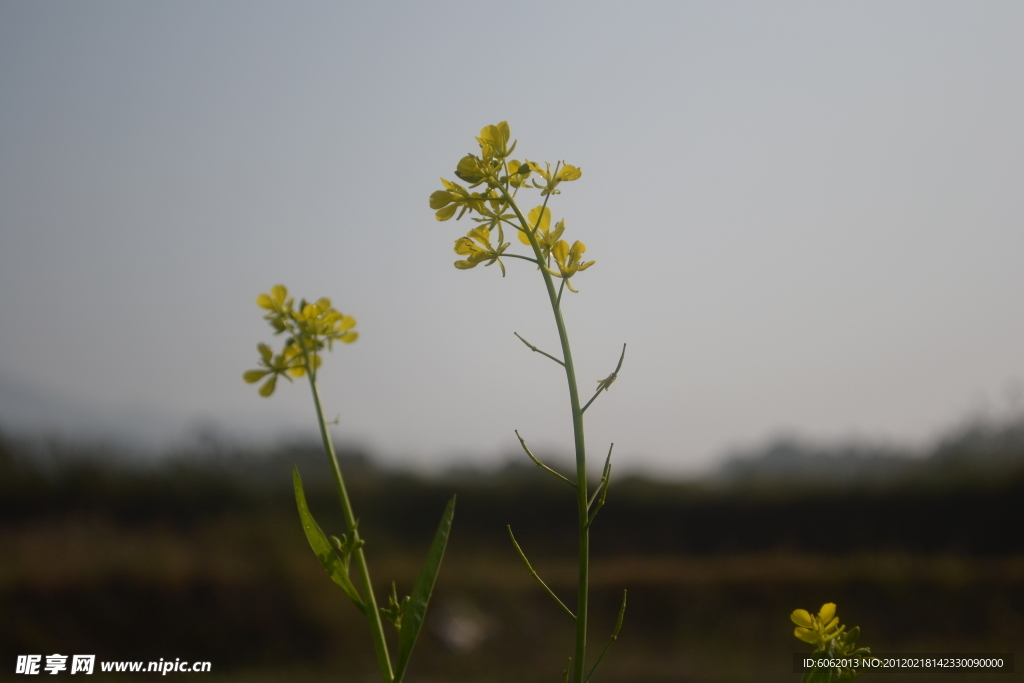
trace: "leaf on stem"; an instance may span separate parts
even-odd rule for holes
[[[411,653],[423,623],[427,608],[442,560],[450,532],[456,500],[454,495],[447,505],[436,532],[424,565],[416,581],[411,595],[403,606],[399,634],[399,648],[394,677],[394,683],[400,683],[407,668]]]
[[[293,482],[296,501],[301,522],[306,536],[311,548],[332,580],[339,586],[365,615],[365,604],[349,577],[344,563],[336,554],[326,536],[316,522],[308,508],[300,476],[297,467],[293,467]]]

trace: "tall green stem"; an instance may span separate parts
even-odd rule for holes
[[[534,234],[529,228],[529,224],[507,190],[499,185],[498,187],[521,222],[532,246],[544,280],[560,340],[571,405],[575,447],[577,490],[579,551],[578,556],[578,599],[576,613],[575,648],[572,679],[574,683],[583,683],[587,633],[589,578],[589,542],[587,478],[583,418],[569,340],[560,307],[560,301],[551,275],[544,266],[543,254]]]
[[[365,594],[366,616],[371,626],[371,631],[383,683],[392,683],[394,676],[385,638],[380,612],[377,605],[366,559],[359,540],[356,520],[344,482],[331,437],[325,421],[315,376],[308,350],[304,350],[304,359],[315,406],[322,439],[333,473],[346,524],[353,540],[354,554]]]

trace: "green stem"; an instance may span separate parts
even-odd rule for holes
[[[377,605],[364,552],[359,541],[357,523],[344,482],[331,437],[324,418],[319,392],[308,350],[303,348],[304,360],[314,402],[323,443],[332,469],[346,524],[353,540],[355,558],[364,589],[366,608],[365,615],[370,623],[372,635],[383,683],[392,683],[394,676],[385,638],[380,612]]]
[[[560,308],[559,297],[550,274],[546,268],[540,268],[551,305],[562,349],[562,356],[570,397],[575,447],[577,484],[578,530],[579,547],[578,554],[578,597],[576,613],[575,643],[572,679],[573,683],[584,683],[587,633],[589,580],[589,536],[587,480],[583,417],[569,340]],[[524,227],[538,262],[543,261],[543,254],[533,232],[528,228],[529,223],[505,188],[497,185]],[[544,208],[550,197],[550,193],[545,199]]]

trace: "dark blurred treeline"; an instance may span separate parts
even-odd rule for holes
[[[879,551],[1007,556],[1024,551],[1024,533],[1014,533],[1012,521],[1024,519],[1024,423],[996,426],[973,426],[946,439],[924,456],[862,447],[820,449],[785,440],[728,461],[715,476],[688,482],[630,476],[615,480],[594,542],[599,554],[714,554],[779,550],[828,554]],[[289,481],[293,464],[303,472],[312,504],[327,516],[336,505],[324,454],[316,444],[288,444],[257,453],[220,448],[204,452],[185,452],[148,464],[109,458],[102,448],[0,439],[0,519],[4,524],[49,517],[100,515],[128,525],[166,524],[187,527],[220,514],[295,508]],[[524,533],[537,535],[538,552],[558,552],[575,541],[574,503],[565,486],[527,463],[510,464],[488,473],[461,467],[432,477],[378,468],[364,452],[343,449],[339,456],[363,523],[388,543],[407,544],[432,533],[435,515],[454,492],[460,499],[459,531],[483,543],[506,544],[505,525],[511,523]]]
[[[791,636],[788,612],[835,600],[845,621],[860,624],[877,651],[1013,651],[1024,638],[1024,421],[960,429],[925,454],[859,447],[817,448],[786,440],[732,459],[714,476],[688,481],[617,477],[592,532],[595,643],[614,618],[623,587],[631,589],[626,628],[605,671],[606,680],[687,681],[791,680],[790,654],[803,649]],[[145,464],[106,447],[2,438],[0,447],[0,657],[11,663],[16,654],[74,651],[124,659],[181,657],[213,660],[217,674],[228,678],[372,680],[369,639],[357,616],[313,559],[297,522],[290,482],[293,463],[302,471],[312,509],[329,534],[344,531],[324,456],[316,444],[284,444],[258,452],[211,444]],[[452,538],[411,680],[510,680],[554,678],[563,666],[571,631],[522,569],[507,540],[507,523],[549,583],[572,603],[575,553],[574,500],[567,486],[526,463],[483,472],[465,468],[428,476],[381,468],[366,454],[349,449],[340,456],[381,595],[392,578],[408,592],[446,499],[459,495]]]

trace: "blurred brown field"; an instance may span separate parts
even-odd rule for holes
[[[789,612],[835,601],[844,624],[862,626],[863,642],[882,652],[1013,652],[1024,642],[1023,479],[1012,467],[999,477],[959,478],[957,485],[923,485],[921,477],[884,487],[704,485],[623,480],[597,519],[592,567],[592,652],[604,646],[625,588],[629,590],[625,627],[594,681],[796,681],[791,654],[810,649],[792,637]],[[214,673],[168,675],[212,681],[375,681],[370,636],[361,618],[316,562],[298,525],[286,472],[296,460],[310,483],[310,503],[324,527],[340,532],[334,496],[319,481],[322,455],[311,449],[281,453],[265,461],[265,471],[237,473],[242,461],[224,457],[184,458],[159,467],[134,468],[95,458],[33,459],[7,445],[0,475],[0,653],[11,678],[16,654],[96,654],[99,660],[211,660]],[[459,494],[453,535],[409,678],[410,682],[559,680],[572,644],[570,621],[534,583],[509,545],[504,525],[510,522],[538,571],[571,606],[575,587],[571,498],[533,468],[424,478],[380,470],[352,453],[345,461],[378,592],[383,595],[392,579],[409,591],[447,495]],[[1005,674],[943,674],[941,681],[992,680]],[[871,678],[929,680],[937,675],[902,672]],[[147,680],[156,674],[97,674],[97,679]]]

